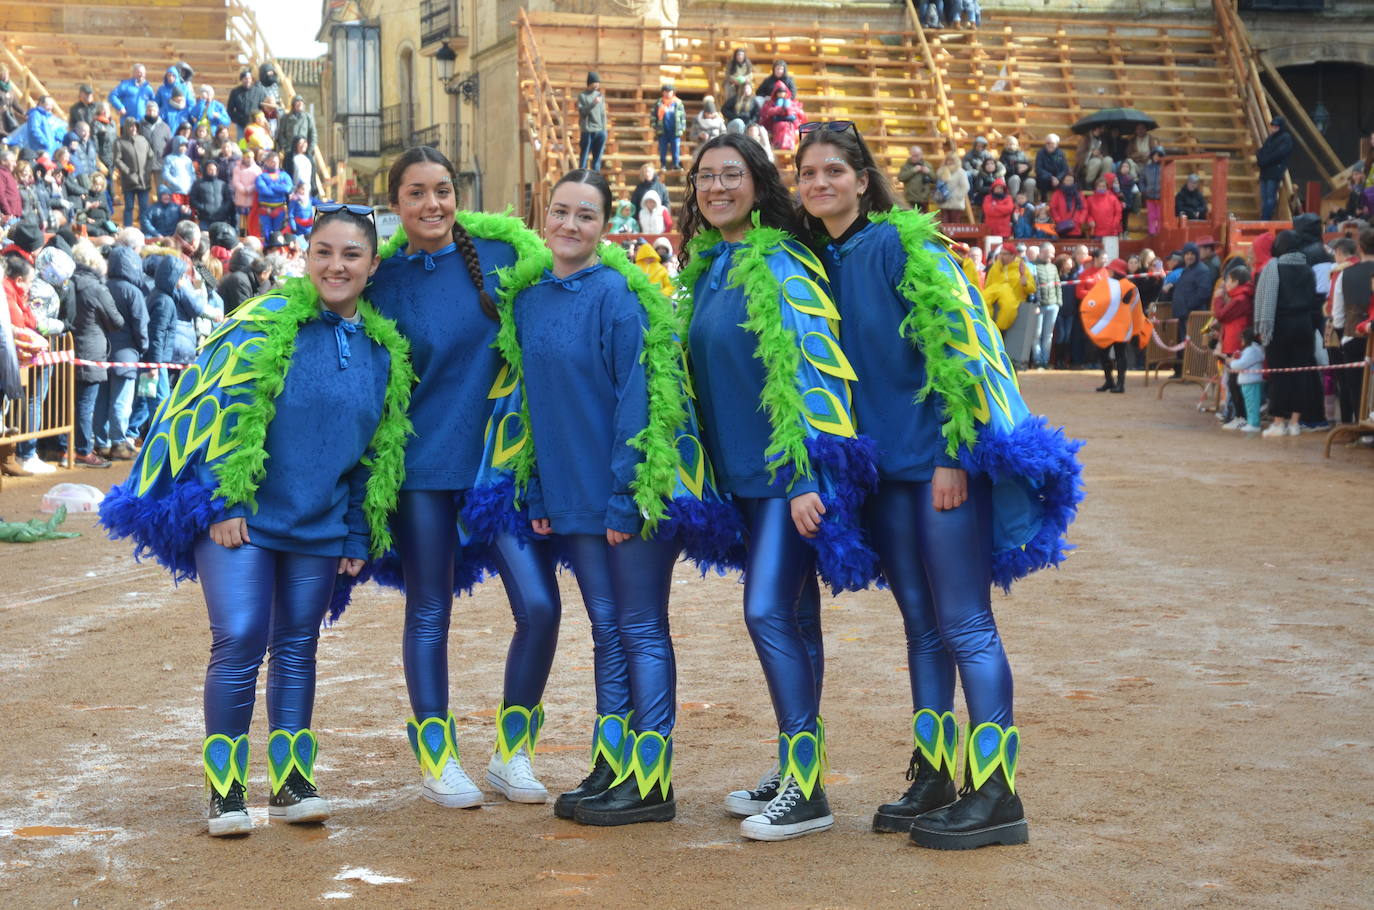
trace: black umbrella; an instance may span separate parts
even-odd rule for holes
[[[1072,126],[1072,131],[1077,134],[1085,134],[1097,126],[1124,128],[1128,131],[1134,131],[1136,124],[1145,124],[1150,131],[1158,128],[1158,123],[1148,115],[1138,109],[1117,107],[1100,110],[1080,120]]]

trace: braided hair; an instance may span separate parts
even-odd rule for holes
[[[452,162],[443,154],[430,146],[415,146],[404,151],[391,166],[388,176],[388,196],[392,207],[397,206],[405,172],[412,165],[420,163],[431,163],[440,165],[447,171],[456,189],[457,173]],[[471,236],[456,218],[452,230],[452,239],[466,266],[470,278],[477,292],[480,306],[484,314],[495,322],[499,318],[495,303],[485,287],[485,278],[480,259]]]

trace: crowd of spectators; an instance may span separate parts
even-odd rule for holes
[[[290,241],[307,236],[321,189],[313,163],[318,137],[314,118],[299,95],[283,106],[279,79],[271,63],[245,70],[223,104],[212,85],[194,83],[194,71],[183,62],[167,67],[155,85],[142,64],[100,98],[92,85],[82,84],[63,121],[51,96],[40,96],[27,112],[16,107],[20,95],[0,65],[0,134],[5,152],[0,155],[0,224],[23,222],[49,233],[69,224],[94,241],[111,238],[120,227],[137,227],[149,238],[169,237],[179,221],[191,220],[203,227],[227,222],[243,233],[263,238],[282,232]]]

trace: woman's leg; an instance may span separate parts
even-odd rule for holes
[[[596,794],[587,793],[572,804],[575,819],[585,824],[609,826],[648,821],[668,821],[676,815],[671,786],[671,733],[675,717],[676,668],[667,623],[667,605],[673,565],[677,557],[678,545],[634,537],[613,547],[601,535],[568,535],[574,568],[591,612],[593,600],[599,613],[610,608],[629,705],[626,713],[633,730],[626,733],[620,759],[620,770],[606,789]],[[603,758],[601,736],[605,723],[598,691],[598,741],[594,761]],[[623,681],[619,680],[608,696],[619,698]],[[583,582],[584,566],[588,571],[588,585]],[[598,665],[598,690],[601,686],[601,670]]]
[[[874,831],[903,833],[909,830],[914,817],[946,805],[955,800],[957,725],[953,714],[955,663],[940,634],[918,532],[920,512],[929,507],[929,485],[885,480],[864,504],[864,530],[879,557],[882,570],[902,616],[906,639],[912,704],[913,752],[907,773],[912,784],[900,798],[879,807],[872,822]]]
[[[957,803],[915,817],[911,829],[911,840],[921,846],[960,850],[996,843],[1025,843],[1028,834],[1021,803],[1014,790],[1020,734],[1014,725],[1012,676],[991,609],[992,525],[992,491],[987,478],[970,478],[967,500],[957,509],[935,511],[928,484],[916,484],[917,531],[941,636],[956,662],[969,713],[969,734],[966,739],[965,790]]]
[[[603,535],[560,535],[559,540],[571,564],[584,601],[592,631],[597,714],[601,716],[627,717],[633,708],[628,657],[618,630],[616,596],[608,551],[609,547]]]
[[[413,716],[407,725],[411,746],[422,768],[422,796],[449,808],[467,808],[481,805],[482,794],[462,770],[456,738],[456,725],[449,710],[447,643],[453,596],[458,507],[456,491],[402,490],[394,522],[396,545],[407,590],[403,639],[403,662]]]
[[[330,814],[329,804],[319,796],[315,787],[314,770],[318,747],[316,735],[311,727],[316,678],[316,655],[320,626],[329,605],[338,575],[338,558],[281,552],[277,554],[276,588],[272,616],[267,683],[269,735],[267,753],[271,792],[269,815],[294,823],[324,821]]]
[[[222,547],[205,536],[195,543],[194,555],[206,602],[212,635],[211,652],[206,674],[203,703],[206,736],[202,748],[203,765],[210,794],[208,825],[211,836],[249,833],[252,828],[245,801],[249,752],[248,731],[252,716],[257,675],[269,638],[277,553],[248,544],[232,549]]]
[[[803,590],[815,571],[815,550],[797,533],[786,498],[736,499],[745,516],[748,549],[744,577],[744,619],[764,671],[779,728],[779,793],[759,812],[741,822],[741,834],[752,839],[783,840],[825,830],[834,825],[824,790],[825,749],[819,722],[818,684],[799,611]],[[740,793],[732,793],[726,802],[728,807]]]
[[[408,490],[400,493],[395,520],[396,545],[406,586],[406,601],[403,640],[403,662],[412,710],[417,720],[446,716],[448,709],[448,655],[447,642],[453,598],[454,559],[457,542],[457,507],[454,491]]]
[[[505,533],[493,544],[494,556],[511,607],[515,628],[507,654],[502,702],[498,712],[496,748],[487,770],[487,780],[510,800],[543,804],[549,792],[535,776],[531,764],[544,716],[541,702],[556,650],[561,609],[556,573],[555,542],[550,540],[526,540]]]

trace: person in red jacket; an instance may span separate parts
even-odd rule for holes
[[[1112,236],[1119,234],[1122,221],[1123,204],[1109,186],[1106,176],[1098,178],[1094,185],[1094,192],[1085,199],[1088,231],[1095,237]]]
[[[1088,216],[1087,207],[1073,176],[1070,172],[1062,178],[1059,186],[1052,194],[1050,200],[1050,211],[1058,237],[1082,237]]]
[[[1228,270],[1222,282],[1223,287],[1214,304],[1213,314],[1221,329],[1220,350],[1227,361],[1238,356],[1245,346],[1242,337],[1244,329],[1253,326],[1255,287],[1250,269],[1244,265],[1237,265]],[[1239,386],[1237,373],[1227,371],[1228,394],[1236,415],[1232,420],[1222,426],[1226,429],[1242,429],[1247,423],[1246,405]]]
[[[22,203],[17,182],[12,169],[15,161],[13,152],[6,148],[0,151],[0,226],[11,220],[20,218],[23,214]]]
[[[1012,217],[1015,207],[1015,200],[1007,193],[1007,185],[1004,179],[999,177],[994,182],[988,195],[982,199],[983,220],[989,234],[1009,238],[1012,234]]]

